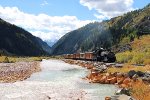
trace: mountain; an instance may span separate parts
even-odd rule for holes
[[[46,44],[48,43],[44,42],[39,38],[34,36],[30,33],[23,29],[19,27],[9,23],[1,19],[0,20],[0,54],[3,55],[9,55],[26,56],[34,56],[49,55],[51,51],[51,48]]]
[[[48,44],[48,43],[43,41],[43,40],[38,37],[36,37],[38,42],[38,44],[40,44],[41,45],[43,50],[47,52],[49,54],[51,54],[51,48]]]
[[[48,40],[43,41],[45,42],[51,47],[58,41],[56,40],[54,41]]]
[[[91,51],[97,48],[103,47],[104,48],[110,48],[114,46],[120,45],[124,45],[134,40],[134,39],[146,34],[150,34],[150,4],[147,5],[147,6],[142,9],[137,10],[129,12],[121,16],[116,17],[102,22],[97,22],[91,23],[85,26],[73,31],[68,33],[61,38],[52,48],[52,51],[54,55],[57,55],[71,53],[80,52]]]

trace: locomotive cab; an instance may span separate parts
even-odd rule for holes
[[[115,54],[109,50],[106,50],[102,48],[98,49],[96,49],[94,53],[96,60],[96,61],[109,62],[115,62],[116,60]]]

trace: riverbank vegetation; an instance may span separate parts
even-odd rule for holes
[[[107,71],[109,73],[113,73],[118,72],[123,73],[127,73],[132,70],[136,71],[147,72],[145,71],[150,71],[150,65],[141,66],[137,66],[128,64],[124,64],[124,66],[120,68],[112,67],[108,68]]]
[[[42,59],[49,59],[54,57],[24,57],[10,56],[0,56],[0,63],[8,63],[21,62],[21,61],[25,62],[38,61],[42,61]]]
[[[117,62],[122,63],[137,64],[146,64],[144,65],[150,64],[150,35],[146,35],[139,37],[139,39],[136,39],[132,42],[130,44],[132,48],[132,50],[119,53],[116,54],[117,60]]]

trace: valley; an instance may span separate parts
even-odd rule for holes
[[[32,23],[31,27],[35,26],[33,29],[25,28],[29,26],[27,25],[23,29],[21,25],[16,25],[4,20],[5,19],[0,18],[0,99],[3,100],[74,100],[143,100],[150,100],[150,3],[143,8],[132,11],[129,11],[119,16],[108,18],[102,21],[93,21],[79,28],[72,30],[68,26],[67,22],[71,23],[76,23],[81,24],[82,21],[73,16],[72,17],[70,22],[68,21],[70,17],[68,15],[64,21],[60,17],[54,16],[56,23],[54,22],[53,17],[43,14],[37,15],[32,15],[29,17],[22,17],[29,19],[29,25]],[[66,24],[58,28],[54,25],[49,25],[50,21],[51,21],[57,25],[60,21]],[[34,36],[30,31],[34,31],[36,26],[38,26],[38,28],[34,34],[41,36],[41,37]],[[49,37],[54,37],[57,41],[45,40]],[[16,8],[12,8],[16,10],[16,14],[20,11]],[[32,20],[29,18],[34,17],[37,21]],[[60,38],[61,34],[59,32],[65,34]],[[0,5],[0,10],[3,10],[1,6]],[[31,14],[24,14],[27,16]],[[74,19],[78,21],[73,22]],[[67,33],[63,33],[65,31],[67,30]],[[42,29],[43,25],[46,26]],[[56,32],[55,35],[52,31]],[[4,14],[1,11],[0,14]],[[20,15],[24,15],[22,12]],[[43,18],[45,22],[42,22]],[[18,21],[21,20],[16,18]],[[38,15],[38,20],[36,18]],[[40,39],[44,37],[45,39]],[[52,45],[55,41],[56,43]],[[45,0],[45,4],[47,4]],[[6,16],[4,15],[0,17]],[[38,24],[34,23],[38,22]]]

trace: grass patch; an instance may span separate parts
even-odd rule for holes
[[[150,71],[150,65],[147,65],[143,67],[144,66],[135,66],[127,64],[125,65],[121,68],[112,67],[108,69],[107,70],[108,73],[116,73],[114,72],[128,73],[130,70],[141,71],[143,72]]]
[[[139,38],[140,39],[135,39],[131,44],[130,42],[132,49],[132,51],[127,51],[120,53],[118,53],[116,54],[117,62],[123,63],[138,64],[150,64],[150,43],[149,45],[150,41],[150,35],[146,35]]]
[[[51,57],[19,57],[15,56],[11,57],[5,56],[0,56],[0,63],[11,63],[23,61],[25,62],[34,61],[42,61],[42,59],[51,59]]]
[[[9,63],[10,62],[8,57],[6,56],[1,56],[0,58],[0,62]]]
[[[150,86],[146,84],[139,80],[139,81],[131,83],[133,84],[131,90],[131,95],[137,100],[150,100]]]

